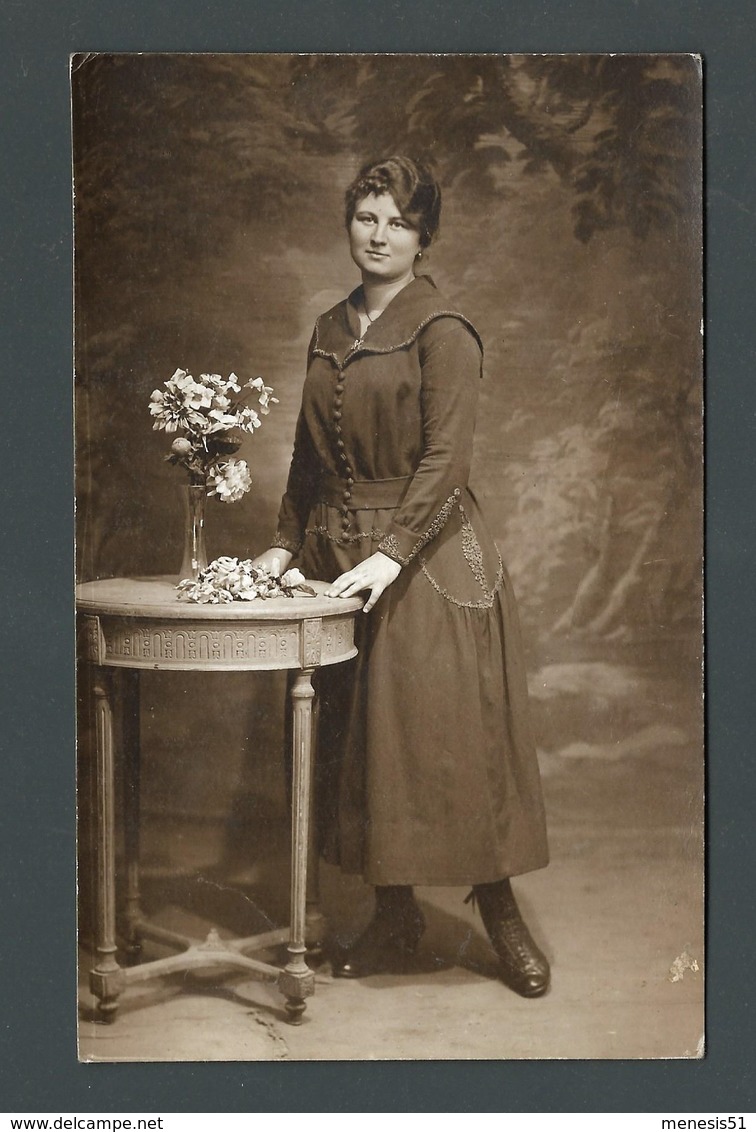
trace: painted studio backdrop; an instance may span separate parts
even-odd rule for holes
[[[264,378],[281,402],[239,452],[252,469],[253,489],[238,503],[208,502],[208,554],[253,555],[267,548],[286,478],[313,321],[359,282],[343,231],[343,190],[362,162],[392,151],[430,159],[444,191],[441,235],[423,262],[443,292],[474,320],[486,347],[472,480],[519,596],[554,858],[574,857],[587,833],[582,806],[599,778],[601,802],[589,810],[598,830],[628,819],[650,828],[656,819],[685,831],[686,916],[700,930],[701,713],[700,709],[701,385],[700,71],[688,56],[410,56],[100,55],[76,62],[73,74],[76,271],[77,522],[79,579],[178,573],[182,555],[181,471],[165,463],[166,434],[152,430],[148,397],[177,369]],[[279,676],[211,675],[191,684],[179,674],[147,674],[143,683],[144,863],[154,902],[172,899],[183,876],[183,904],[201,909],[214,899],[213,880],[254,893],[273,919],[287,899],[266,892],[267,876],[285,868],[287,837],[281,756],[284,684]],[[86,783],[88,716],[81,712],[82,781]],[[87,934],[87,864],[82,869],[82,934]],[[643,789],[652,766],[658,790]]]

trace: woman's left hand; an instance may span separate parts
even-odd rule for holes
[[[325,595],[327,597],[350,597],[364,590],[370,590],[370,595],[363,608],[363,613],[369,613],[384,591],[396,578],[402,569],[400,564],[381,552],[376,552],[352,569],[339,576],[330,586]]]

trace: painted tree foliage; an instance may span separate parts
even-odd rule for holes
[[[429,157],[466,211],[490,217],[484,246],[477,242],[474,268],[465,284],[483,308],[521,279],[525,290],[542,289],[524,305],[521,292],[501,315],[519,314],[503,335],[493,335],[493,366],[505,372],[510,356],[539,355],[544,381],[531,374],[534,394],[489,444],[484,469],[493,495],[503,458],[514,507],[501,529],[526,607],[547,628],[619,635],[684,619],[694,613],[700,533],[700,346],[697,334],[700,281],[698,64],[690,58],[634,56],[567,56],[559,57],[424,59],[410,71],[401,58],[355,63],[354,121],[349,142],[368,136],[377,152],[402,147]],[[595,250],[588,262],[565,236],[568,223],[575,240]],[[300,67],[330,70],[330,60],[315,60]],[[536,219],[542,239],[526,238]],[[537,280],[527,278],[534,259],[540,268]],[[514,227],[521,238],[499,237]],[[533,344],[551,339],[546,353]]]
[[[113,482],[121,483],[120,514],[135,525],[146,521],[138,505],[140,468],[127,456],[131,436],[144,426],[133,407],[159,367],[196,352],[209,340],[216,342],[215,362],[252,352],[263,336],[307,340],[308,326],[291,326],[318,271],[342,239],[339,211],[342,184],[361,160],[397,149],[416,153],[434,163],[445,190],[442,239],[431,255],[432,272],[478,321],[488,347],[475,471],[527,614],[540,629],[623,636],[666,630],[695,612],[700,522],[699,157],[700,88],[697,62],[685,56],[437,56],[100,56],[81,65],[74,76],[77,215],[78,364],[86,449],[80,465],[108,467],[114,475],[82,487],[94,531],[92,562],[112,562],[103,518],[113,503]],[[281,383],[296,387],[295,356],[280,345]],[[271,322],[270,288],[288,321]]]

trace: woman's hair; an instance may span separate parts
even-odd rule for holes
[[[439,229],[441,202],[441,189],[429,169],[416,160],[400,155],[393,155],[377,161],[371,161],[363,167],[345,193],[346,227],[350,227],[358,201],[371,194],[380,195],[386,193],[391,195],[403,217],[419,231],[421,247],[425,248],[432,242]]]

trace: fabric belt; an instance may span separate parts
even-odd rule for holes
[[[412,478],[410,476],[379,480],[355,480],[351,484],[337,476],[324,472],[320,479],[317,496],[317,501],[336,507],[347,506],[349,510],[391,509],[399,505]]]

